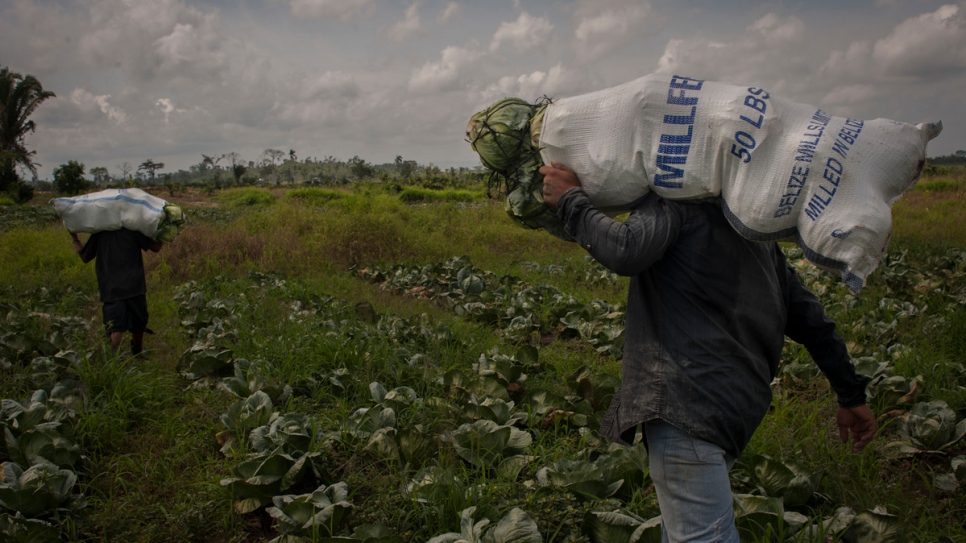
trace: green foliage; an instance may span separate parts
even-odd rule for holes
[[[407,203],[460,202],[469,202],[482,200],[485,196],[481,193],[473,192],[462,190],[435,190],[422,188],[410,187],[403,190],[399,195],[400,200]]]
[[[37,172],[32,159],[36,152],[27,150],[25,139],[27,134],[35,131],[35,123],[28,119],[43,101],[55,96],[53,92],[45,91],[39,81],[32,75],[24,76],[11,70],[7,67],[0,67],[0,134],[0,192],[14,196],[14,200],[21,202],[28,200],[30,196],[24,197],[29,188],[24,185],[17,172],[17,166],[23,166],[36,176]]]
[[[490,526],[491,522],[487,517],[475,522],[474,517],[477,507],[471,507],[462,511],[460,518],[460,533],[451,532],[434,537],[426,543],[458,543],[463,541],[477,543],[542,543],[543,539],[538,530],[536,523],[522,510],[518,508],[511,509],[508,515],[499,520],[494,526]]]
[[[85,170],[84,164],[72,160],[67,163],[61,165],[54,169],[53,173],[54,179],[53,183],[55,190],[63,194],[72,195],[78,194],[88,189],[90,185],[89,181],[84,178]]]
[[[12,462],[4,462],[2,466],[3,479],[0,483],[0,507],[20,514],[28,518],[45,518],[58,519],[64,514],[84,507],[86,503],[82,496],[75,495],[73,491],[77,481],[77,476],[73,471],[59,468],[50,462],[40,462],[25,469]]]
[[[267,512],[278,521],[277,528],[281,536],[273,542],[291,541],[295,538],[301,538],[306,541],[316,541],[321,537],[329,537],[341,531],[344,520],[353,506],[347,501],[348,495],[347,486],[343,481],[330,486],[321,486],[310,494],[277,496],[273,498],[274,507],[267,508]]]
[[[263,206],[269,205],[277,199],[269,190],[250,187],[225,190],[216,196],[215,199],[229,207],[240,207]]]
[[[443,438],[453,446],[459,456],[469,463],[477,467],[514,469],[517,464],[517,456],[525,451],[531,444],[533,440],[529,433],[510,426],[505,426],[489,420],[479,420],[475,422],[462,425]]]
[[[584,519],[584,530],[592,543],[659,543],[661,539],[661,525],[659,517],[646,521],[636,516],[615,512],[588,512]]]
[[[312,205],[323,205],[335,200],[348,197],[347,193],[334,190],[309,187],[307,188],[300,188],[291,190],[286,193],[286,198],[300,200]]]
[[[898,422],[898,430],[901,441],[891,444],[893,453],[899,456],[908,456],[919,453],[932,452],[938,452],[949,449],[966,436],[966,418],[960,420],[955,411],[948,406],[945,401],[935,400],[916,404],[908,412],[901,416]]]

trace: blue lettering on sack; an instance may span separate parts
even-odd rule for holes
[[[828,207],[836,193],[838,187],[842,180],[841,178],[844,171],[844,166],[842,162],[833,157],[829,157],[821,180],[811,197],[805,210],[806,215],[813,221],[817,220],[824,210]],[[849,235],[840,233],[836,237],[843,237]]]
[[[864,126],[864,121],[860,120],[846,119],[844,125],[839,132],[833,144],[832,150],[840,155],[844,159],[850,149],[855,143]]]
[[[672,115],[665,115],[663,121],[665,133],[660,135],[656,164],[656,168],[662,172],[654,175],[653,186],[669,188],[682,188],[684,173],[691,142],[699,97],[687,92],[701,91],[704,80],[674,75],[671,79],[668,92],[667,104],[686,108],[682,114]],[[686,134],[680,133],[686,125]]]
[[[831,120],[831,116],[819,108],[811,118],[801,139],[797,150],[796,161],[810,163],[814,157],[814,153],[824,133],[825,128]]]
[[[769,94],[762,89],[750,86],[747,90],[749,94],[744,97],[743,104],[752,110],[746,114],[739,115],[739,119],[745,122],[756,130],[761,128],[767,111]],[[737,130],[734,136],[735,142],[730,150],[731,154],[741,159],[742,163],[749,163],[752,158],[752,151],[757,144],[754,134],[743,130]]]
[[[801,192],[805,185],[810,170],[809,166],[795,165],[787,182],[785,191],[780,200],[779,207],[774,214],[774,219],[791,214],[793,207],[797,201]]]

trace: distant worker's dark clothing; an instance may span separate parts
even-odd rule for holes
[[[98,232],[91,235],[79,253],[84,262],[94,259],[101,302],[112,302],[146,294],[146,283],[143,264],[142,252],[150,249],[154,241],[143,233],[126,229]]]
[[[114,332],[122,332],[129,331],[136,334],[148,331],[147,325],[149,317],[146,295],[142,294],[134,297],[114,302],[105,302],[102,306],[102,321],[108,335]]]
[[[771,403],[770,385],[777,372],[785,336],[804,345],[828,379],[842,407],[864,405],[866,378],[855,373],[845,346],[818,300],[800,283],[777,244],[748,241],[733,230],[716,203],[687,203],[662,200],[653,193],[621,224],[595,209],[582,189],[576,188],[561,196],[556,209],[567,230],[594,258],[616,273],[631,277],[627,304],[622,383],[602,423],[601,435],[624,444],[632,441],[638,425],[658,418],[697,438],[713,443],[736,458],[748,443]]]
[[[86,262],[94,259],[100,299],[103,304],[102,313],[104,323],[108,333],[128,331],[139,333],[147,331],[148,313],[146,299],[146,283],[143,262],[142,251],[148,251],[155,242],[143,233],[126,229],[111,231],[104,231],[92,234],[78,254]]]

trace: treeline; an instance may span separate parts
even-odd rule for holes
[[[952,154],[928,158],[928,164],[939,166],[946,165],[966,165],[966,150],[959,150]]]
[[[150,158],[135,168],[126,162],[117,166],[117,176],[104,167],[93,167],[88,171],[83,163],[72,161],[55,169],[53,181],[35,180],[33,184],[36,190],[72,194],[101,189],[140,186],[164,187],[172,194],[194,187],[209,192],[226,188],[244,186],[343,186],[366,180],[374,180],[401,186],[416,185],[432,189],[465,188],[482,185],[486,174],[481,168],[456,168],[442,169],[432,164],[422,165],[399,156],[391,163],[373,164],[357,156],[344,161],[329,155],[323,158],[309,157],[300,160],[294,151],[287,153],[267,148],[259,161],[246,161],[237,153],[229,153],[219,156],[201,155],[201,161],[185,170],[181,169],[174,172],[164,172],[164,164]]]

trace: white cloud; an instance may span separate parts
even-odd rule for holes
[[[156,79],[189,78],[197,85],[199,77],[209,80],[220,79],[228,68],[228,53],[224,47],[231,41],[222,29],[217,13],[204,13],[177,0],[162,0],[150,2],[134,2],[119,0],[101,0],[87,4],[89,9],[84,19],[79,19],[75,31],[81,33],[76,50],[66,51],[67,55],[78,59],[85,66],[96,69],[119,69],[136,81],[151,81]]]
[[[159,61],[158,72],[160,76],[180,76],[184,77],[209,76],[227,70],[227,54],[220,48],[221,36],[210,28],[198,27],[192,24],[176,23],[170,33],[157,39],[154,43],[156,55]]]
[[[879,93],[875,85],[869,84],[855,84],[836,87],[826,94],[820,103],[826,107],[845,106],[866,103],[878,97]]]
[[[418,11],[418,5],[414,2],[406,11],[404,19],[396,23],[389,31],[388,35],[390,39],[395,42],[401,42],[418,33],[423,29]]]
[[[809,73],[812,69],[809,63],[810,59],[802,51],[800,46],[805,36],[804,23],[794,16],[782,17],[769,13],[752,22],[742,34],[726,41],[713,40],[699,37],[669,40],[664,52],[658,63],[658,73],[674,73],[740,84],[769,84],[769,90],[777,90],[786,84],[783,80],[784,74]]]
[[[906,76],[917,76],[940,75],[949,70],[962,71],[966,66],[966,22],[959,5],[945,5],[933,12],[924,14],[908,19],[897,25],[890,35],[876,42],[872,50],[872,57],[878,69],[887,75]]]
[[[418,92],[440,92],[458,89],[462,78],[472,64],[482,57],[481,53],[466,48],[454,46],[444,48],[439,61],[426,63],[420,68],[413,70],[408,83],[409,91]]]
[[[360,87],[355,81],[351,74],[338,71],[327,71],[320,76],[308,78],[303,81],[299,94],[303,100],[314,100],[338,98],[356,98],[360,93]]]
[[[783,18],[773,13],[769,13],[755,21],[749,28],[752,35],[760,36],[765,44],[777,44],[790,43],[794,44],[800,42],[804,36],[805,30],[805,26],[803,22],[796,17],[791,17]]]
[[[370,15],[376,6],[374,0],[290,0],[291,13],[295,16],[301,18],[320,18],[324,19],[333,18],[347,20],[357,15],[364,16]]]
[[[444,26],[459,16],[461,9],[459,4],[454,1],[450,1],[437,18],[436,22],[440,26]]]
[[[175,112],[180,113],[186,113],[186,110],[179,108],[177,108],[169,98],[159,98],[155,103],[156,107],[157,107],[163,112],[166,124],[170,122],[170,115]]]
[[[511,96],[534,102],[544,96],[552,97],[556,94],[570,89],[579,82],[580,78],[577,73],[564,68],[561,62],[547,71],[536,71],[518,76],[503,76],[495,83],[486,88],[483,94],[485,100],[492,101]]]
[[[832,51],[820,70],[821,75],[840,81],[840,87],[867,83],[871,80],[883,83],[891,81],[921,82],[926,79],[942,79],[964,75],[966,71],[966,19],[961,8],[954,5],[945,5],[934,11],[910,18],[896,25],[888,35],[878,40],[865,39],[853,41],[845,51],[840,50]],[[879,86],[881,92],[887,92],[887,85]]]
[[[504,42],[513,46],[517,52],[524,52],[545,42],[553,30],[553,24],[547,19],[543,17],[534,17],[523,11],[514,22],[502,22],[493,37],[490,46],[490,52],[496,52]]]
[[[833,51],[830,55],[829,59],[824,63],[820,69],[820,75],[831,77],[837,77],[860,74],[864,77],[868,72],[870,68],[870,57],[872,49],[871,45],[869,41],[864,40],[852,42],[846,51]]]
[[[87,112],[97,109],[110,120],[117,124],[124,124],[126,117],[125,111],[109,103],[110,95],[95,95],[85,89],[77,87],[70,94],[70,102],[83,112]]]
[[[575,13],[575,36],[578,42],[578,50],[584,60],[594,60],[611,51],[632,38],[640,35],[645,29],[645,24],[651,12],[651,1],[615,0],[605,1],[584,0],[578,7]]]

